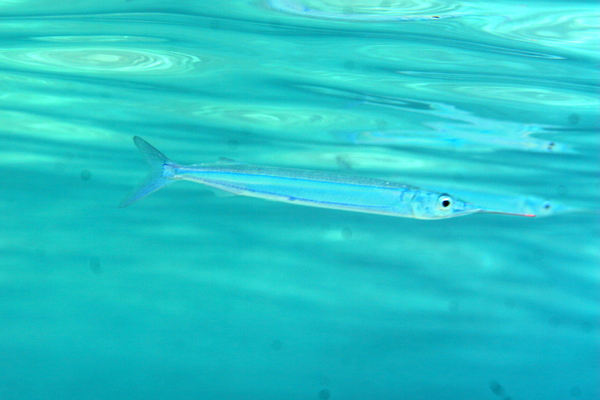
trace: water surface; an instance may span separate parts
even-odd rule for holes
[[[600,398],[598,337],[599,193],[598,5],[594,2],[296,0],[163,2],[146,0],[57,2],[14,0],[0,5],[0,125],[2,178],[0,252],[0,399],[538,399]],[[140,135],[179,163],[213,162],[222,156],[250,163],[348,173],[443,190],[489,205],[539,214],[536,218],[478,215],[439,221],[424,221],[295,206],[243,197],[218,198],[199,185],[182,181],[126,209],[116,206],[143,175],[146,167],[130,138]]]

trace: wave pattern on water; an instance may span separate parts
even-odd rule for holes
[[[122,73],[158,73],[183,74],[193,70],[197,64],[209,62],[207,58],[177,52],[167,51],[157,52],[153,50],[147,50],[139,48],[131,49],[116,47],[102,47],[80,46],[76,48],[61,48],[49,49],[43,48],[33,49],[29,48],[20,50],[10,49],[0,50],[0,64],[30,67],[61,72],[70,72],[111,73],[115,74]]]
[[[550,47],[559,48],[565,45],[573,46],[570,50],[593,50],[597,48],[598,38],[597,32],[600,28],[600,13],[592,12],[588,9],[580,9],[576,3],[571,9],[557,8],[550,11],[530,10],[522,8],[513,13],[508,13],[506,18],[497,21],[483,20],[474,25],[480,25],[480,29],[492,35],[523,42],[534,41],[538,44]]]
[[[598,352],[599,179],[598,10],[594,1],[445,0],[225,0],[221,1],[103,0],[62,1],[11,0],[0,2],[0,169],[0,327],[0,399],[30,400],[45,398],[118,399],[242,399],[517,399],[600,399]],[[536,218],[486,214],[431,223],[268,202],[250,198],[214,198],[190,182],[178,183],[125,210],[116,209],[119,201],[144,173],[145,164],[130,139],[141,135],[179,163],[213,162],[221,156],[253,164],[302,168],[376,178],[438,190],[492,209],[520,214],[537,214]]]
[[[362,3],[345,1],[309,0],[265,0],[264,3],[267,8],[280,12],[310,18],[339,21],[374,22],[407,21],[424,21],[458,17],[462,15],[456,12],[461,10],[460,2],[444,2],[431,0],[423,1],[406,0],[402,1],[388,0],[373,2],[366,1]]]
[[[155,42],[153,43],[167,42],[167,39],[147,36],[114,35],[89,35],[85,36],[39,36],[29,38],[32,40],[47,42],[66,43],[109,42],[132,42],[136,43],[145,42]]]
[[[346,126],[369,125],[373,123],[373,119],[342,110],[335,112],[328,111],[326,114],[323,109],[293,106],[251,106],[243,104],[236,105],[229,104],[227,105],[208,105],[197,107],[192,114],[204,120],[211,121],[224,122],[233,127],[237,124],[251,124],[259,127],[282,130],[281,134],[285,136],[285,131],[293,129],[296,135],[298,130],[305,129],[310,126],[312,130],[319,129],[332,129],[338,126]]]

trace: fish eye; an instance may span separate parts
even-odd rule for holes
[[[446,195],[443,195],[438,198],[437,205],[438,209],[443,211],[448,210],[452,208],[453,200],[450,196]]]

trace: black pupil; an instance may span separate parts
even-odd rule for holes
[[[444,208],[445,208],[449,207],[451,203],[450,200],[446,199],[443,199],[441,203]]]

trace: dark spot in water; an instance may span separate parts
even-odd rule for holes
[[[283,346],[283,343],[279,340],[276,339],[271,342],[271,348],[274,350],[281,350]]]
[[[342,14],[349,15],[354,14],[354,11],[352,7],[344,7],[342,12],[344,13]]]
[[[489,387],[492,392],[493,393],[497,396],[501,396],[500,397],[505,395],[505,391],[503,387],[498,381],[493,380],[489,382]]]
[[[348,70],[352,70],[355,69],[355,65],[354,61],[350,60],[345,60],[343,64],[344,68]]]
[[[573,386],[570,391],[571,396],[574,397],[579,397],[581,394],[581,389],[579,387],[575,386]]]
[[[322,389],[318,394],[318,399],[321,400],[326,400],[330,399],[330,391],[327,389]]]
[[[99,261],[97,257],[92,257],[89,261],[89,266],[90,270],[93,274],[98,276],[103,274],[102,268]]]
[[[577,113],[573,113],[568,116],[568,120],[569,124],[573,125],[577,125],[580,121],[581,118],[580,117]]]
[[[86,181],[91,179],[92,175],[90,171],[86,169],[85,169],[81,171],[80,176],[81,179]]]

